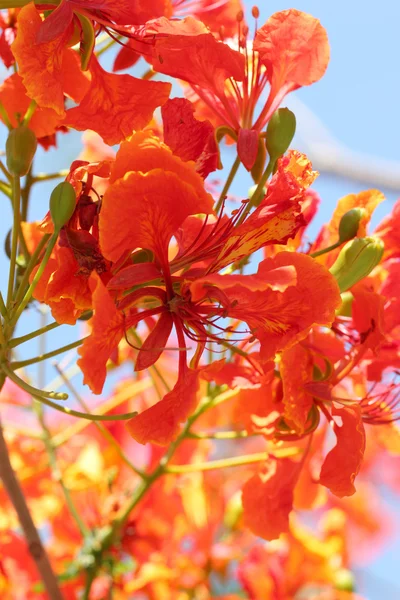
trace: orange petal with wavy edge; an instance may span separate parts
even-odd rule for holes
[[[49,304],[51,308],[61,300],[70,299],[73,309],[72,313],[65,314],[64,320],[58,322],[71,324],[75,324],[77,318],[86,310],[90,309],[92,305],[92,296],[88,277],[78,275],[79,269],[79,265],[70,249],[63,247],[58,247],[56,253],[58,264],[49,281],[46,291],[45,302]]]
[[[261,434],[270,439],[274,437],[277,422],[281,417],[281,413],[282,405],[276,401],[274,389],[270,382],[259,387],[250,389],[241,389],[235,405],[235,422],[242,424],[245,429],[250,433],[254,433]]]
[[[141,129],[149,123],[155,109],[165,103],[170,93],[171,84],[162,82],[149,81],[135,78],[129,75],[123,75],[108,73],[101,67],[97,60],[93,56],[90,69],[92,76],[91,85],[79,106],[68,110],[65,119],[64,124],[81,131],[89,129],[97,132],[107,144],[114,145],[131,135],[134,130]]]
[[[337,439],[337,445],[328,453],[322,466],[319,483],[329,488],[332,493],[339,497],[350,496],[355,493],[354,481],[361,467],[365,449],[365,433],[362,418],[361,408],[357,406],[349,407],[338,406],[332,403],[332,416],[340,417],[342,422],[341,427],[335,422],[334,429]]]
[[[244,512],[244,523],[256,535],[268,540],[277,539],[281,534],[289,531],[289,515],[292,509],[294,489],[299,473],[299,464],[289,459],[278,459],[270,457],[261,472],[249,479],[244,486],[242,494],[242,500]]]
[[[131,172],[111,185],[105,193],[99,221],[100,237],[100,246],[106,258],[115,261],[125,252],[139,247],[152,250],[160,260],[165,260],[169,242],[175,231],[189,215],[199,213],[212,213],[212,198],[204,192],[202,198],[198,196],[194,187],[182,180],[178,174],[158,168],[147,173]],[[193,172],[200,181],[200,176]]]
[[[137,416],[127,422],[127,428],[129,432],[136,441],[142,444],[153,443],[164,446],[172,442],[178,434],[180,424],[184,422],[196,407],[198,384],[198,372],[185,368],[184,372],[180,373],[178,381],[172,390],[165,395],[163,399]]]
[[[227,45],[216,40],[212,34],[207,33],[193,36],[175,35],[158,39],[153,50],[153,68],[157,71],[185,81],[203,90],[213,90],[219,95],[224,95],[225,80],[231,77],[238,81],[242,81],[245,75],[244,68],[245,60],[242,54],[232,49]]]
[[[213,125],[207,120],[200,121],[194,117],[194,106],[191,102],[184,98],[175,98],[167,101],[161,109],[163,122],[164,141],[171,149],[174,154],[178,156],[184,161],[194,161],[196,165],[196,170],[204,179],[211,172],[215,171],[219,166],[220,162],[219,157],[219,149],[215,138]]]
[[[283,393],[284,415],[285,419],[296,431],[300,435],[304,433],[309,413],[313,405],[313,396],[305,390],[303,386],[312,380],[313,364],[310,354],[302,345],[296,344],[295,346],[283,352],[281,358],[280,369],[283,385]]]
[[[29,107],[31,100],[27,94],[21,78],[16,72],[6,79],[0,87],[0,99],[9,117],[11,123],[15,128],[18,124],[17,115],[23,116]],[[34,132],[38,138],[52,135],[61,121],[61,117],[51,108],[45,108],[37,107],[30,121],[29,126]]]
[[[156,137],[147,131],[136,132],[129,140],[122,142],[116,156],[116,160],[112,166],[110,180],[111,183],[123,177],[128,171],[139,171],[146,173],[154,169],[160,169],[173,172],[178,175],[181,180],[191,185],[199,198],[200,205],[198,213],[205,212],[201,209],[205,205],[208,207],[213,201],[210,195],[204,190],[204,183],[201,177],[196,171],[192,162],[186,162],[173,154],[170,148]]]
[[[267,68],[267,75],[273,90],[277,90],[286,84],[291,85],[291,90],[299,87],[309,85],[319,80],[324,74],[328,65],[330,54],[329,45],[326,31],[317,19],[310,15],[295,9],[290,9],[273,14],[257,32],[254,43],[255,50],[259,52],[261,61]]]
[[[342,303],[337,283],[327,269],[307,255],[289,252],[280,252],[273,258],[262,261],[259,266],[257,274],[228,276],[224,275],[213,275],[199,279],[192,284],[196,299],[202,297],[207,293],[212,295],[210,284],[215,287],[227,297],[229,304],[226,308],[229,317],[247,322],[254,336],[261,342],[261,358],[265,361],[273,359],[275,353],[291,346],[305,337],[313,325],[329,325],[335,320],[335,311]],[[289,285],[282,293],[265,284],[269,277],[273,278],[274,270],[289,266],[294,267],[297,275],[296,285]],[[257,290],[257,279],[260,285]]]
[[[83,345],[77,350],[81,357],[77,362],[84,376],[84,384],[88,385],[94,394],[101,394],[103,387],[106,378],[107,370],[106,365],[111,355],[116,349],[124,334],[124,319],[121,313],[117,311],[114,302],[102,282],[98,280],[96,288],[93,294],[93,303],[94,315],[89,322],[92,328],[91,335],[85,339]]]
[[[36,101],[39,107],[54,109],[58,115],[64,116],[64,90],[68,88],[68,93],[74,100],[79,101],[84,87],[88,85],[87,79],[80,70],[76,53],[65,46],[69,35],[69,30],[48,43],[37,44],[36,39],[42,25],[42,21],[33,3],[22,8],[18,17],[18,29],[16,38],[11,48],[18,63],[19,72],[29,97]]]

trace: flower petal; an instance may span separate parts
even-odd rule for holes
[[[299,464],[289,459],[278,459],[270,457],[261,472],[253,476],[243,487],[242,498],[245,525],[256,535],[268,540],[277,539],[281,533],[287,532],[289,528],[289,515],[292,509],[294,488],[299,474]]]
[[[322,466],[319,483],[329,488],[332,493],[339,497],[350,496],[355,493],[354,481],[360,469],[362,462],[365,449],[365,434],[360,407],[356,406],[350,407],[340,407],[332,404],[332,415],[341,418],[343,424],[339,427],[335,422],[334,429],[337,439],[337,445],[328,453]]]
[[[330,50],[327,35],[319,20],[310,15],[295,9],[289,9],[273,14],[257,32],[253,48],[259,52],[262,63],[267,67],[267,74],[272,87],[275,91],[288,83],[293,85],[292,89],[311,84],[319,80],[325,72],[329,61]]]
[[[79,106],[68,110],[65,119],[64,124],[81,131],[91,129],[97,132],[107,144],[112,145],[117,143],[131,135],[134,130],[144,128],[150,121],[155,109],[163,104],[168,98],[171,87],[170,83],[150,81],[135,78],[129,75],[123,75],[108,73],[102,68],[95,57],[92,57],[90,70],[92,75],[91,85]]]
[[[107,370],[106,366],[108,360],[117,347],[124,334],[124,317],[116,308],[114,302],[103,283],[99,279],[95,290],[93,294],[93,303],[94,315],[89,322],[92,328],[91,334],[77,351],[81,357],[77,362],[84,376],[84,384],[88,384],[93,393],[98,394],[102,392],[103,386],[106,378]]]
[[[220,162],[219,157],[219,152],[214,133],[214,128],[208,120],[204,121],[200,121],[194,117],[194,105],[186,99],[182,98],[175,98],[167,101],[163,106],[161,110],[162,114],[164,138],[165,143],[171,148],[172,152],[186,162],[191,160],[196,163],[196,170],[204,179],[211,172],[216,170],[219,166]]]
[[[134,439],[141,444],[153,443],[165,446],[172,442],[176,437],[179,431],[180,423],[184,422],[192,412],[196,405],[198,385],[198,372],[190,369],[185,368],[173,389],[165,395],[163,399],[137,416],[127,422],[127,428]]]

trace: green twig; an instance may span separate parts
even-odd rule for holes
[[[40,355],[32,358],[19,361],[10,362],[9,366],[12,370],[16,370],[30,365],[35,364],[53,357],[78,347],[83,343],[86,338],[81,339],[76,341],[57,349]]]
[[[9,347],[12,348],[16,347],[24,343],[50,331],[55,328],[59,327],[61,324],[55,321],[51,323],[28,334],[11,339],[8,344]]]
[[[13,222],[12,235],[11,250],[7,298],[7,307],[10,308],[12,302],[15,278],[15,274],[18,242],[18,236],[20,221],[20,195],[21,191],[20,184],[20,178],[16,175],[12,180],[12,189],[13,211]]]
[[[239,167],[241,163],[239,156],[237,156],[232,166],[227,179],[223,188],[220,194],[219,198],[215,207],[215,212],[218,213],[221,208],[232,183],[235,177]]]
[[[45,421],[43,407],[41,403],[35,400],[33,402],[33,406],[43,431],[43,439],[49,459],[49,463],[52,473],[53,479],[59,483],[63,493],[65,501],[71,515],[75,521],[83,538],[87,536],[89,532],[86,526],[82,520],[76,507],[72,499],[70,492],[63,479],[62,474],[58,466],[57,461],[56,452],[52,442],[51,434]]]

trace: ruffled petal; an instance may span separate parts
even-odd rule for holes
[[[277,539],[281,534],[289,531],[289,515],[292,509],[294,489],[299,473],[299,465],[290,459],[278,459],[270,457],[261,472],[253,476],[243,487],[242,498],[244,513],[244,521],[254,534],[269,540]]]
[[[337,439],[337,445],[328,453],[322,466],[319,483],[329,488],[332,493],[339,497],[350,496],[355,493],[356,489],[354,485],[354,481],[361,467],[365,449],[365,433],[362,418],[361,410],[358,406],[348,407],[337,406],[333,403],[332,408],[332,416],[341,418],[341,423],[340,427],[335,421],[334,429]]]
[[[127,428],[134,439],[141,444],[152,443],[158,444],[164,446],[172,442],[178,434],[180,424],[184,422],[193,411],[196,406],[198,386],[198,372],[190,369],[185,368],[180,374],[177,382],[173,389],[165,395],[163,399],[137,416],[127,422]]]
[[[92,57],[90,70],[92,75],[92,80],[89,88],[80,105],[67,111],[64,124],[80,131],[91,129],[99,134],[107,144],[114,145],[131,135],[134,130],[141,129],[149,123],[155,109],[165,103],[168,98],[171,87],[169,83],[144,80],[135,78],[129,75],[122,75],[107,73],[100,65],[95,57]]]

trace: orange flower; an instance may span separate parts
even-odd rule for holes
[[[155,33],[152,63],[155,70],[186,81],[197,96],[215,116],[219,125],[229,127],[225,132],[238,142],[238,154],[248,170],[252,168],[257,157],[259,135],[287,93],[305,85],[309,85],[322,77],[329,61],[329,47],[325,30],[315,18],[299,11],[292,9],[274,14],[256,34],[253,47],[249,50],[247,41],[248,27],[239,25],[239,51],[232,50],[226,45],[218,41],[210,34],[204,33],[200,30],[191,35],[179,25],[161,28],[155,31],[153,25],[149,25],[147,33],[149,40]],[[255,114],[258,102],[268,82],[270,86],[269,96],[257,118]]]
[[[39,107],[51,108],[61,117],[65,115],[64,104],[64,94],[72,98],[75,102],[79,102],[85,94],[89,86],[89,82],[86,77],[81,71],[77,53],[66,47],[67,39],[64,34],[46,43],[38,44],[37,39],[42,23],[40,16],[33,3],[22,8],[18,16],[18,29],[16,38],[11,48],[18,63],[18,69],[29,97],[37,102]]]

